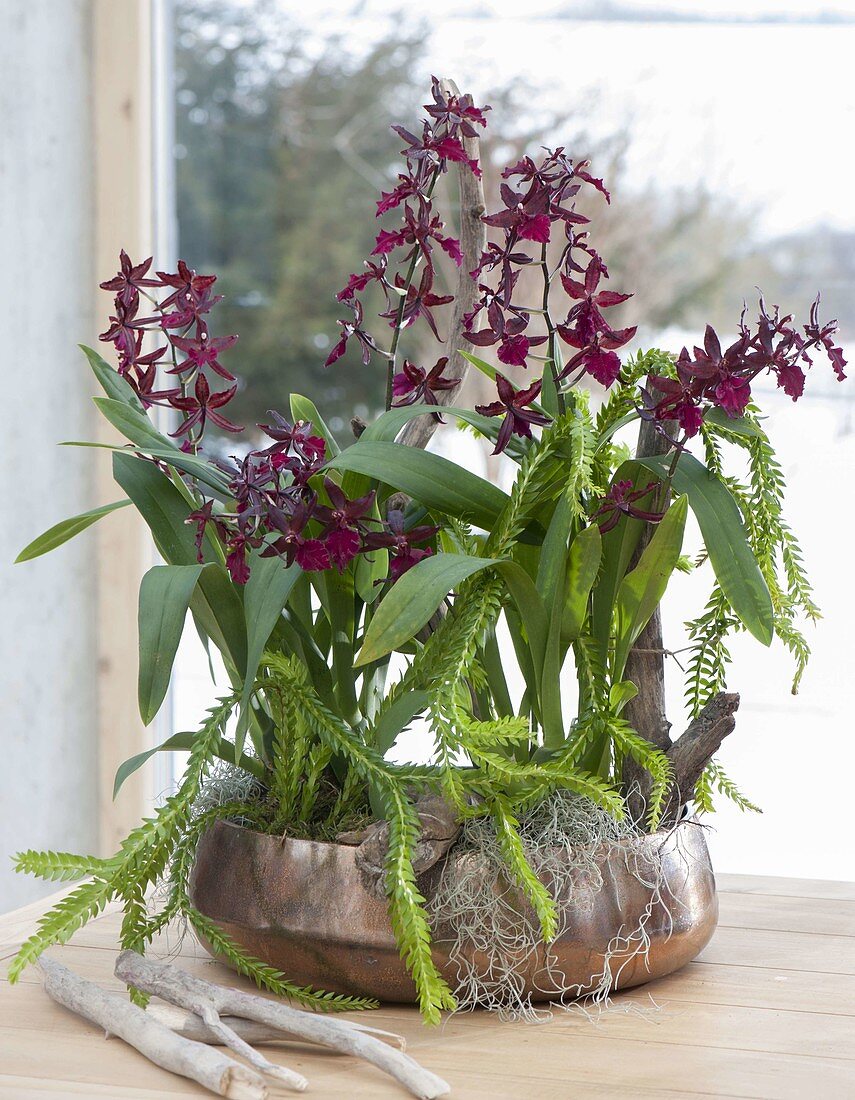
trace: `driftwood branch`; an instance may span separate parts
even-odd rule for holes
[[[708,762],[719,749],[724,739],[734,730],[736,722],[734,715],[739,706],[740,698],[739,694],[722,692],[713,697],[667,752],[673,775],[672,793],[666,816],[675,821],[681,805],[691,796],[695,786]]]
[[[128,1043],[154,1063],[167,1070],[195,1081],[218,1095],[236,1100],[265,1100],[268,1094],[263,1078],[253,1070],[236,1062],[221,1052],[194,1042],[175,1033],[122,996],[104,991],[95,984],[83,979],[52,959],[43,957],[38,962],[44,976],[44,989],[53,1000]]]
[[[198,1042],[214,1045],[223,1045],[218,1033],[209,1028],[199,1016],[194,1013],[167,1003],[151,1002],[145,1010],[149,1016],[168,1027],[175,1033]],[[235,1016],[222,1016],[221,1021],[248,1043],[259,1044],[288,1041],[288,1037],[280,1029]],[[398,1050],[406,1050],[406,1040],[400,1035],[350,1020],[348,1024],[355,1029],[385,1040]]]
[[[449,1085],[439,1077],[422,1067],[406,1054],[389,1046],[363,1028],[344,1020],[310,1013],[255,995],[215,985],[186,973],[174,965],[146,958],[132,951],[124,951],[117,957],[115,975],[135,987],[198,1015],[210,1026],[221,1020],[221,1014],[237,1016],[278,1029],[290,1035],[364,1059],[396,1079],[414,1095],[424,1100],[435,1100],[451,1091]]]
[[[223,1045],[220,1036],[208,1027],[200,1017],[193,1013],[169,1004],[152,1001],[145,1009],[147,1017],[169,1028],[173,1033],[187,1039],[214,1046]],[[282,1041],[286,1038],[279,1030],[237,1017],[223,1016],[221,1021],[245,1041],[255,1045]]]
[[[638,694],[626,704],[625,715],[631,726],[650,743],[667,752],[671,746],[670,723],[667,718],[665,702],[665,667],[661,615],[658,606],[628,654],[624,676],[637,686]],[[645,820],[647,808],[646,795],[649,791],[649,774],[628,755],[623,766],[623,782],[631,817],[638,822]],[[671,445],[652,421],[641,420],[636,450],[636,458],[668,453]],[[628,568],[634,568],[652,535],[651,527],[647,524]],[[667,430],[673,422],[667,422],[663,425]]]
[[[460,353],[465,314],[474,307],[477,295],[477,283],[469,273],[477,267],[486,244],[486,227],[481,220],[486,208],[482,181],[463,163],[458,168],[460,204],[460,237],[463,260],[459,270],[457,291],[446,346],[448,361],[444,372],[446,377],[460,379],[455,387],[437,393],[437,404],[452,405],[465,378],[469,364]],[[400,438],[401,442],[411,446],[424,448],[436,430],[437,422],[431,414],[415,418],[406,425]],[[463,137],[467,157],[478,160],[480,156],[480,143],[477,137]],[[440,83],[445,94],[460,95],[455,82],[445,77]]]

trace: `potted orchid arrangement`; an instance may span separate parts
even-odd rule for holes
[[[161,707],[188,612],[203,640],[220,652],[229,686],[196,733],[181,733],[122,766],[116,787],[156,750],[190,752],[179,788],[108,858],[24,851],[18,869],[53,879],[86,878],[42,920],[13,963],[11,978],[116,898],[124,904],[123,945],[141,950],[172,920],[183,916],[211,949],[276,993],[326,1009],[366,1006],[373,995],[417,999],[426,1021],[459,1003],[537,998],[547,971],[552,999],[652,977],[691,959],[715,926],[714,895],[701,834],[685,812],[710,812],[715,790],[750,806],[714,760],[739,702],[726,688],[727,635],[744,629],[766,646],[777,636],[794,653],[799,679],[809,652],[798,624],[817,615],[795,537],[783,519],[783,480],[752,393],[753,380],[766,375],[797,401],[815,353],[825,354],[842,380],[845,360],[815,302],[804,326],[761,302],[756,323],[743,316],[726,348],[711,327],[693,350],[621,353],[636,334],[610,319],[630,295],[614,290],[575,198],[584,190],[610,201],[604,183],[560,148],[524,158],[502,171],[499,210],[485,209],[478,140],[490,110],[435,79],[420,129],[395,128],[405,145],[403,170],[376,210],[386,220],[371,256],[338,294],[344,314],[328,366],[356,347],[365,367],[386,372],[386,409],[342,448],[309,398],[293,394],[289,414],[270,413],[262,443],[227,460],[206,449],[206,432],[238,433],[226,410],[238,383],[230,365],[237,337],[211,333],[216,277],[121,258],[120,272],[102,285],[116,300],[103,341],[113,346],[118,368],[84,348],[103,395],[95,404],[127,442],[111,449],[121,499],[52,528],[20,554],[23,560],[45,552],[119,507],[134,506],[147,524],[163,562],[147,572],[140,589],[139,707],[147,724]],[[664,648],[658,608],[676,570],[709,572],[712,595],[691,623],[686,685],[693,721],[672,741],[663,701]],[[589,946],[605,960],[605,981],[574,971],[560,947],[572,939],[579,891],[587,888],[595,911],[618,853],[644,891],[638,913],[628,903]],[[687,829],[705,897],[673,954],[619,976],[633,952],[615,943],[656,939],[659,915],[676,920],[664,897],[680,892],[666,865]],[[514,468],[509,492],[425,446],[444,417],[474,433]],[[402,763],[392,750],[416,720],[427,724],[434,747],[429,762]],[[450,230],[438,209],[439,182],[453,168],[460,178],[459,230]],[[363,963],[384,936],[404,961],[377,974],[343,961],[342,943]],[[488,377],[496,396],[470,410],[453,403],[470,368]],[[705,544],[699,561],[683,555],[683,537],[690,510]],[[506,948],[508,921],[535,952],[536,961]],[[440,256],[458,270],[456,291],[441,293]],[[370,293],[383,297],[379,327],[365,321]],[[418,353],[427,332],[442,346],[433,364]],[[290,877],[313,898],[281,898]],[[336,915],[324,944],[316,943],[325,911]],[[366,925],[364,944],[344,925],[358,916]],[[728,471],[735,456],[747,464],[747,479]],[[281,903],[274,917],[264,910],[266,890]],[[151,908],[147,892],[162,883],[161,904]],[[636,430],[635,452],[621,439]]]

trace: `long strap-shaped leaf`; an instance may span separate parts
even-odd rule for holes
[[[774,632],[774,621],[771,597],[748,540],[737,504],[726,485],[693,456],[685,452],[679,457],[673,477],[673,485],[677,492],[686,494],[701,531],[711,564],[728,603],[744,625],[763,645],[770,645]],[[670,457],[652,456],[637,461],[661,476],[667,473]]]
[[[168,689],[173,664],[184,627],[191,598],[204,565],[156,565],[143,576],[139,593],[139,660],[138,691],[139,709],[144,724],[148,725],[158,712]]]
[[[116,502],[98,507],[59,522],[40,535],[25,547],[15,559],[17,563],[33,559],[49,552],[72,538],[106,515],[132,503],[128,498]]]
[[[680,555],[688,510],[687,497],[681,496],[674,501],[659,524],[634,569],[624,577],[618,590],[615,608],[616,640],[612,676],[613,682],[621,679],[629,650],[659,605]]]
[[[328,463],[327,468],[348,470],[365,475],[411,496],[429,508],[451,516],[467,519],[480,527],[489,530],[508,501],[507,495],[495,485],[436,454],[393,442],[360,440]]]
[[[494,559],[450,553],[444,553],[424,559],[404,574],[393,586],[381,602],[367,630],[362,648],[355,663],[359,667],[380,659],[410,640],[425,626],[437,610],[445,597],[468,577],[481,570],[496,564]]]

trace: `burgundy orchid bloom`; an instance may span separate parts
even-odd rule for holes
[[[188,294],[193,293],[200,296],[209,292],[218,277],[214,275],[199,275],[182,260],[178,260],[177,273],[157,272],[162,286],[173,288],[173,293],[166,297],[161,303],[161,308],[167,309]]]
[[[236,535],[228,544],[225,564],[233,582],[240,585],[245,585],[250,578],[250,568],[247,561],[246,550],[248,541],[243,535]]]
[[[360,551],[365,517],[373,509],[376,495],[373,490],[361,498],[349,500],[338,485],[328,478],[324,478],[324,487],[330,502],[330,507],[317,504],[314,515],[323,525],[322,538],[331,560],[341,572]]]
[[[222,295],[212,295],[209,288],[199,291],[192,287],[188,292],[181,292],[171,296],[174,300],[175,309],[169,313],[164,313],[161,318],[161,325],[166,330],[178,328],[186,329],[195,324],[198,340],[207,332],[205,315],[209,313],[212,307],[222,300]],[[161,309],[166,308],[163,303]]]
[[[434,125],[442,125],[450,132],[454,132],[458,129],[466,137],[477,137],[476,124],[486,128],[485,113],[491,109],[488,105],[480,109],[475,106],[471,95],[465,94],[460,96],[448,95],[442,91],[439,80],[433,75],[431,91],[434,103],[425,106],[426,113],[434,120]]]
[[[435,536],[439,529],[435,526],[415,526],[406,531],[404,512],[393,508],[388,514],[386,521],[387,530],[379,532],[370,532],[364,536],[364,546],[365,550],[388,549],[390,553],[390,578],[393,582],[416,564],[433,553],[431,547],[420,547],[416,544],[422,543]]]
[[[445,378],[443,373],[448,361],[448,357],[441,357],[429,372],[405,359],[400,373],[395,374],[393,381],[394,404],[399,407],[412,405],[419,401],[432,405],[440,404],[437,398],[437,392],[454,389],[460,382],[460,378]],[[443,423],[440,413],[432,413],[437,422]]]
[[[499,431],[493,454],[502,453],[513,435],[532,438],[531,425],[546,426],[550,421],[548,416],[526,407],[539,396],[542,384],[539,379],[526,389],[517,391],[503,375],[497,373],[496,380],[499,400],[487,405],[476,405],[475,411],[482,415],[490,417],[504,415],[504,419]]]
[[[364,314],[361,302],[355,296],[343,302],[353,311],[354,317],[353,323],[341,320],[337,322],[341,329],[341,336],[329,354],[324,365],[329,366],[341,358],[351,337],[356,338],[361,348],[363,365],[368,365],[372,352],[380,352],[374,340],[362,326]]]
[[[386,279],[387,261],[385,255],[380,257],[379,263],[375,263],[369,260],[364,261],[365,272],[358,274],[352,274],[349,278],[347,285],[335,296],[339,302],[346,302],[354,298],[356,293],[364,291],[370,282],[378,282],[383,288],[386,294],[389,285]]]
[[[551,220],[549,216],[550,202],[550,193],[547,187],[540,187],[532,191],[524,198],[512,189],[508,184],[504,183],[501,187],[501,196],[506,209],[491,215],[485,215],[482,219],[486,225],[514,232],[517,239],[546,243],[550,240]]]
[[[313,513],[313,504],[300,501],[289,514],[276,506],[270,506],[267,513],[267,519],[272,529],[280,532],[280,537],[276,539],[261,553],[261,557],[281,556],[289,567],[296,562],[305,572],[327,570],[330,566],[330,552],[319,539],[305,537],[304,531]]]
[[[208,338],[205,332],[200,339],[191,339],[180,337],[172,337],[171,344],[188,356],[188,362],[178,366],[167,372],[174,375],[188,370],[188,364],[194,369],[210,368],[221,377],[229,381],[235,381],[235,377],[219,361],[219,355],[233,346],[238,340],[237,335],[214,338]]]
[[[611,485],[605,496],[601,499],[599,508],[592,515],[591,520],[596,522],[600,516],[604,517],[598,524],[601,534],[605,534],[616,526],[622,516],[632,517],[654,523],[660,522],[666,513],[638,507],[636,502],[648,496],[655,490],[657,482],[650,482],[644,489],[633,489],[633,483],[629,480],[621,480]]]
[[[138,337],[139,331],[159,322],[159,318],[155,317],[138,318],[139,298],[134,298],[129,304],[125,304],[118,296],[115,301],[115,314],[109,317],[110,323],[108,329],[98,337],[100,341],[113,343],[120,356],[126,359],[134,357],[138,350]]]
[[[123,248],[120,252],[120,269],[117,275],[111,279],[99,284],[100,288],[114,292],[125,306],[129,306],[137,300],[140,288],[159,287],[163,285],[160,279],[145,278],[153,262],[152,256],[138,264],[134,265]]]
[[[206,375],[201,372],[197,375],[192,396],[173,397],[170,401],[171,405],[186,414],[182,425],[174,432],[169,434],[175,437],[188,433],[198,423],[200,435],[204,430],[208,419],[226,432],[240,433],[244,428],[234,424],[216,410],[227,404],[233,397],[236,391],[236,385],[218,393],[211,391]]]
[[[190,513],[185,522],[196,526],[195,542],[196,546],[197,560],[200,565],[204,562],[203,544],[208,525],[212,523],[219,538],[225,541],[228,537],[228,531],[224,523],[220,522],[213,514],[214,500],[208,500],[198,509]]]
[[[406,288],[403,311],[401,315],[401,326],[405,328],[409,326],[419,317],[424,317],[436,339],[440,339],[435,320],[432,313],[432,309],[454,301],[454,295],[436,295],[432,292],[433,278],[433,271],[431,267],[426,266],[418,286],[411,282],[408,286],[400,275],[396,275],[395,284],[401,291]],[[394,326],[398,322],[399,305],[379,315],[390,320],[390,325]]]
[[[259,428],[275,441],[275,445],[260,453],[272,455],[293,449],[307,461],[323,461],[326,449],[326,441],[321,437],[313,434],[311,424],[304,421],[296,421],[293,425],[274,410],[269,410],[273,423],[265,425],[259,424]]]

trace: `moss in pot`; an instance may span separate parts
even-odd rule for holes
[[[213,336],[214,277],[135,264],[122,252],[119,274],[104,284],[116,303],[103,339],[114,346],[119,370],[84,349],[105,395],[98,407],[129,442],[114,454],[114,475],[126,499],[50,529],[20,555],[34,558],[126,502],[142,513],[164,562],[144,576],[140,594],[140,710],[149,723],[161,707],[188,610],[204,638],[221,652],[231,687],[194,734],[176,734],[159,748],[191,752],[179,789],[106,860],[49,851],[21,853],[18,868],[58,880],[91,875],[50,913],[13,962],[12,977],[117,897],[124,902],[123,946],[142,950],[172,919],[185,918],[210,949],[274,992],[322,1009],[366,1007],[377,997],[415,1000],[429,1024],[457,1005],[489,1004],[525,1016],[537,1001],[599,995],[674,970],[700,951],[716,923],[715,891],[701,828],[685,811],[710,812],[715,790],[751,808],[713,758],[734,725],[739,696],[726,692],[727,634],[745,629],[766,646],[777,635],[797,657],[797,682],[808,654],[798,623],[817,615],[794,536],[782,518],[783,481],[750,388],[767,373],[795,400],[818,352],[842,380],[845,361],[816,305],[803,326],[763,304],[725,349],[711,327],[694,350],[625,352],[636,331],[616,320],[629,295],[609,288],[607,269],[574,202],[582,189],[609,196],[601,180],[559,148],[505,168],[497,208],[486,213],[478,142],[488,114],[449,82],[436,82],[420,129],[397,129],[405,144],[403,173],[377,206],[388,219],[371,256],[341,291],[341,331],[327,362],[354,355],[386,373],[386,409],[341,449],[312,401],[293,394],[289,416],[271,414],[264,441],[239,461],[215,461],[204,449],[205,430],[238,431],[224,410],[236,387],[227,359],[235,338]],[[674,572],[698,567],[710,574],[712,595],[691,625],[687,685],[692,721],[673,741],[663,701],[665,651],[658,610]],[[468,426],[515,469],[508,493],[461,464],[424,449],[443,414]],[[428,723],[434,749],[427,763],[397,762],[395,743],[417,718]],[[441,176],[454,169],[460,182],[460,231],[445,225],[433,197]],[[470,410],[453,404],[467,370],[474,366],[495,388],[495,399]],[[703,563],[686,560],[682,542],[690,510],[704,540]],[[179,414],[174,433],[160,433],[148,414],[163,405]],[[384,298],[380,327],[368,328],[365,303],[371,290]],[[456,265],[456,293],[439,293],[438,267]],[[423,336],[443,331],[445,348],[425,360]],[[120,768],[117,786],[152,754],[144,753]],[[734,457],[748,463],[747,484],[728,473]],[[165,883],[165,902],[151,908],[145,895]],[[636,427],[633,454],[618,436]],[[591,411],[593,384],[605,397]]]

